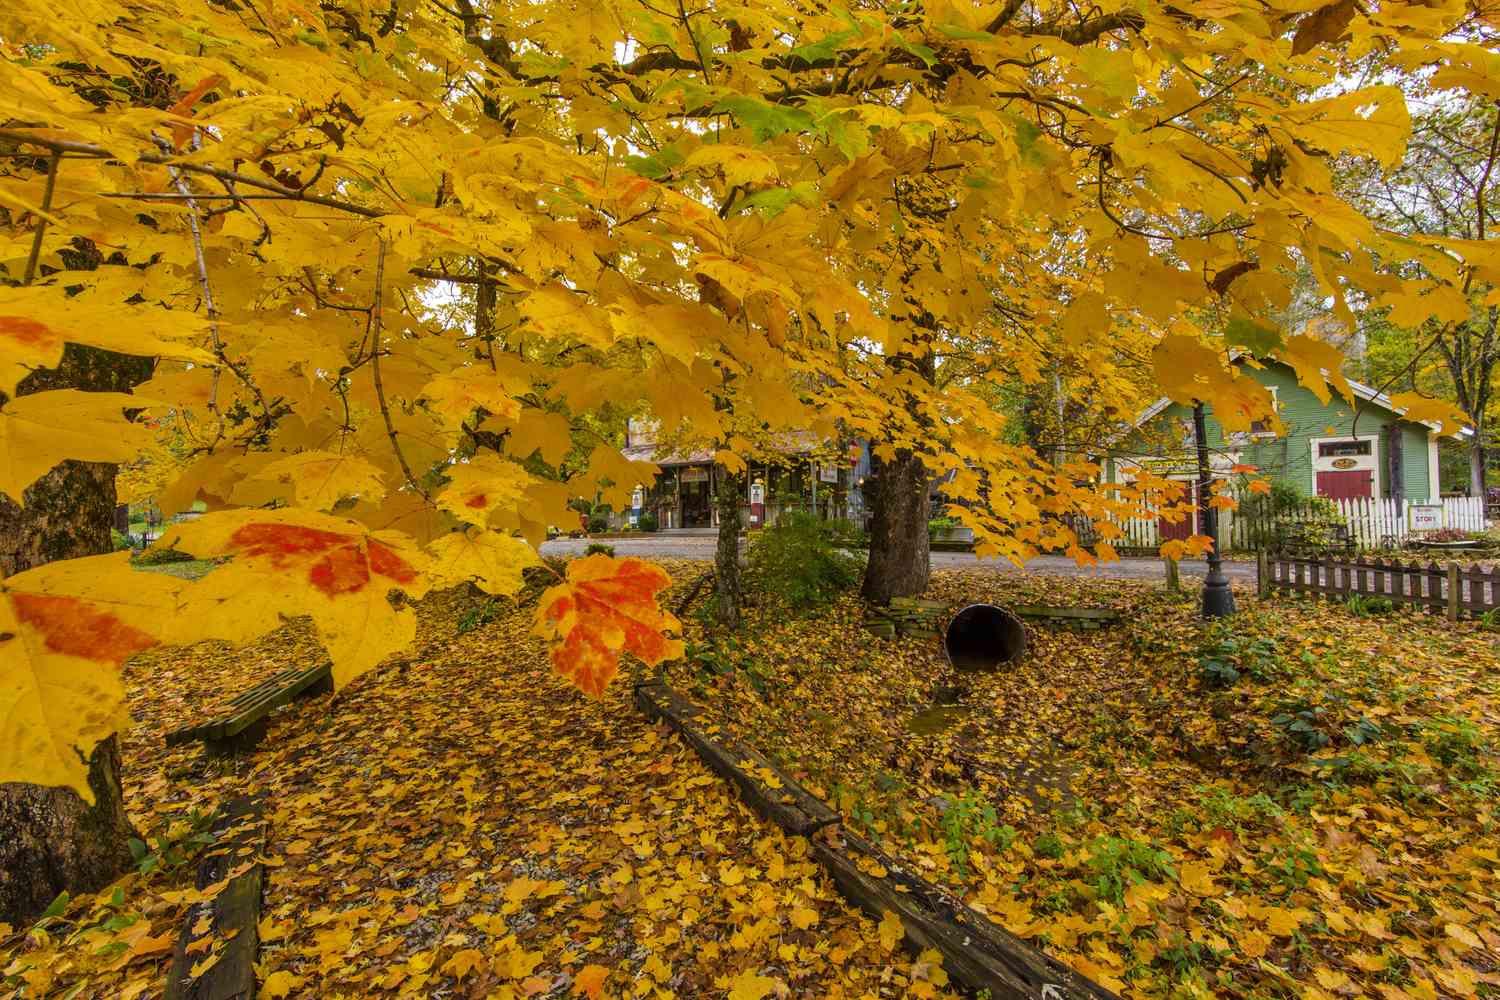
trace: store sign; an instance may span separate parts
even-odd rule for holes
[[[1429,531],[1441,529],[1443,525],[1443,509],[1441,505],[1423,504],[1413,504],[1408,509],[1408,525],[1411,531]]]
[[[698,482],[707,482],[709,478],[709,471],[707,466],[688,466],[681,469],[680,481],[685,483]]]
[[[1346,470],[1355,469],[1359,464],[1357,460],[1353,458],[1338,458],[1330,463],[1333,469],[1340,470]]]
[[[830,483],[838,483],[838,467],[829,465],[831,466],[818,466],[818,477],[821,482]]]

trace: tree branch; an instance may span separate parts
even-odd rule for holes
[[[37,228],[34,234],[21,285],[30,285],[34,278],[38,266],[43,239],[49,215],[62,153],[54,150],[50,158],[48,171]]]
[[[414,475],[401,447],[384,392],[380,366],[380,358],[382,353],[381,338],[383,324],[382,313],[382,297],[386,247],[382,236],[378,241],[378,250],[375,279],[375,288],[370,309],[371,353],[370,361],[373,383],[380,411],[393,449],[408,484],[430,503],[431,498],[427,490],[419,484]]]

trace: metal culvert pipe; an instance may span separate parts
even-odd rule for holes
[[[988,604],[974,604],[965,607],[957,613],[947,627],[943,637],[943,648],[949,663],[957,670],[963,672],[991,672],[1006,664],[1019,661],[1026,651],[1026,629],[1018,617],[1002,608]]]

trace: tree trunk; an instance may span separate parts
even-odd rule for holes
[[[742,598],[739,557],[740,521],[740,493],[743,476],[730,474],[720,467],[716,503],[719,522],[715,563],[715,576],[717,600],[717,620],[721,625],[735,629],[740,627]]]
[[[1482,427],[1475,427],[1475,432],[1469,446],[1470,468],[1470,494],[1483,499],[1486,495],[1486,452],[1483,442]]]
[[[0,785],[0,922],[22,927],[38,917],[62,890],[75,894],[98,890],[113,881],[134,863],[127,841],[136,834],[124,810],[117,739],[113,735],[96,746],[89,762],[89,785],[97,800],[91,808],[73,790],[14,783]]]
[[[872,453],[872,474],[865,487],[872,509],[869,559],[862,589],[863,596],[872,603],[885,604],[894,596],[918,596],[926,590],[930,576],[930,541],[928,531],[930,504],[928,475],[920,456],[907,450],[898,450],[893,460],[887,462]]]
[[[124,809],[117,742],[113,736],[97,745],[89,759],[89,779],[97,804],[89,807],[74,790],[15,783],[0,783],[0,922],[21,926],[36,918],[60,892],[89,892],[104,887],[129,868],[133,860],[126,841],[135,834]],[[110,531],[116,502],[115,465],[66,461],[26,489],[23,507],[0,495],[0,574],[8,576],[53,560],[109,553],[113,548]],[[91,391],[126,391],[150,376],[152,361],[69,345],[58,368],[33,372],[17,388],[17,395],[57,388],[76,388]]]

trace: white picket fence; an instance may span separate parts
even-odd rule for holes
[[[1379,499],[1345,499],[1333,501],[1355,540],[1356,546],[1363,549],[1384,547],[1393,543],[1399,544],[1411,534],[1409,510],[1414,504],[1411,500]],[[1451,497],[1442,499],[1442,528],[1481,532],[1486,526],[1483,498],[1474,497]]]
[[[1410,526],[1409,509],[1419,503],[1408,500],[1382,499],[1340,499],[1332,501],[1359,549],[1374,549],[1398,546],[1413,534]],[[1470,497],[1450,497],[1442,499],[1442,527],[1480,532],[1487,527],[1483,499]],[[1133,519],[1119,523],[1127,536],[1116,545],[1154,549],[1161,541],[1158,521],[1153,519]],[[1245,532],[1236,530],[1234,511],[1220,511],[1220,536],[1233,548],[1246,546],[1238,544]]]

